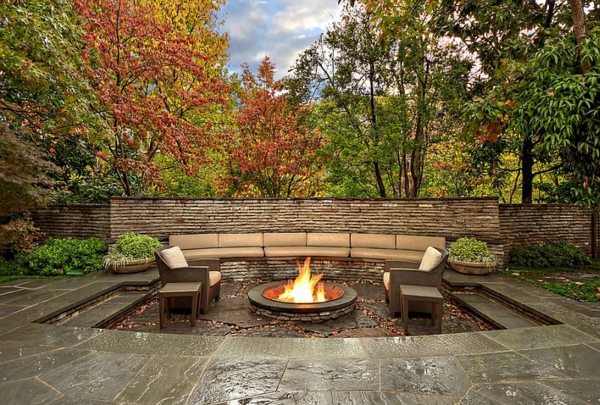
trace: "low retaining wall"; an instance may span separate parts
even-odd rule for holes
[[[33,216],[36,226],[50,236],[63,236],[80,237],[99,236],[112,241],[125,232],[138,232],[153,235],[164,241],[172,234],[227,232],[231,233],[254,232],[350,232],[444,236],[448,244],[463,236],[473,236],[487,242],[494,253],[502,260],[512,246],[563,240],[578,246],[592,254],[592,211],[569,205],[501,205],[496,198],[419,199],[405,200],[359,199],[204,199],[182,198],[117,198],[111,199],[110,204],[57,206],[37,211]]]
[[[499,204],[500,226],[505,252],[509,252],[512,246],[563,241],[570,243],[584,250],[588,255],[592,254],[593,247],[592,234],[593,227],[591,210],[572,205],[511,205]]]

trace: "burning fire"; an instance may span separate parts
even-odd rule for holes
[[[322,274],[311,276],[310,265],[311,258],[307,256],[303,266],[297,261],[297,265],[299,273],[295,280],[289,280],[287,284],[284,286],[285,291],[276,298],[281,301],[299,303],[307,303],[322,302],[326,301],[324,282],[319,282],[323,276]]]

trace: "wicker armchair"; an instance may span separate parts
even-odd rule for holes
[[[156,262],[158,268],[162,286],[168,283],[187,282],[202,282],[202,287],[199,307],[199,311],[204,314],[208,311],[209,302],[213,299],[218,300],[220,296],[220,285],[221,277],[219,259],[208,259],[192,261],[188,263],[188,267],[182,268],[170,268],[162,258],[161,252],[168,247],[159,248],[155,253]]]
[[[448,253],[446,249],[434,248],[443,254],[435,267],[431,270],[418,270],[420,264],[400,261],[386,261],[385,266],[385,272],[383,278],[386,300],[392,313],[395,314],[402,311],[401,306],[400,285],[430,286],[439,288],[442,280],[448,257]]]

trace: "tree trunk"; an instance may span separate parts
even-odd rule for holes
[[[580,48],[581,48],[585,39],[586,34],[585,19],[585,14],[582,0],[569,0],[571,8],[571,12],[573,25],[573,30],[578,48],[578,57],[581,67],[581,71],[584,75],[589,69],[588,64],[583,62],[581,58],[580,52]]]
[[[529,137],[526,137],[523,143],[522,148],[521,155],[523,180],[522,181],[522,204],[532,204],[533,178],[534,178],[533,169],[534,162],[533,155],[533,143]]]

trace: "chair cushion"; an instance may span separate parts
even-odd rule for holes
[[[375,234],[356,234],[352,233],[351,236],[351,248],[366,248],[389,249],[395,249],[396,245],[395,235]]]
[[[387,290],[389,290],[390,280],[390,272],[384,272],[383,276],[383,280],[384,288]]]
[[[367,258],[383,260],[401,260],[419,263],[422,257],[423,252],[410,251],[391,249],[358,248],[352,248],[350,254],[351,257],[360,258]]]
[[[221,281],[221,272],[219,271],[210,271],[209,274],[209,279],[210,285],[211,287],[215,285]]]
[[[301,256],[338,257],[349,257],[350,248],[334,247],[302,246],[289,246],[287,247],[265,247],[264,249],[266,257],[292,257]]]
[[[218,234],[218,248],[239,247],[263,247],[263,233],[245,233],[243,234]]]
[[[182,251],[179,246],[174,246],[167,249],[161,250],[160,254],[163,260],[168,267],[172,269],[179,268],[184,268],[189,266],[184,255]]]
[[[306,233],[264,233],[263,235],[265,247],[282,246],[306,246],[307,237]]]
[[[210,234],[200,234],[178,235],[169,235],[169,246],[179,246],[182,250],[189,249],[210,248],[214,247],[218,247],[218,234],[214,233]]]
[[[442,253],[433,247],[428,247],[423,257],[419,266],[419,270],[430,271],[434,269],[439,263],[442,258]]]
[[[396,249],[411,250],[420,251],[424,252],[429,246],[440,248],[445,248],[445,238],[443,237],[422,236],[408,235],[396,235]]]
[[[336,247],[350,247],[350,233],[307,233],[307,246],[313,246]]]
[[[263,257],[264,255],[263,249],[259,247],[235,247],[231,248],[221,248],[199,249],[185,250],[183,253],[187,260],[191,261],[200,259],[219,258],[246,257]]]

